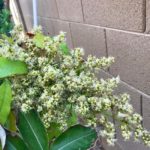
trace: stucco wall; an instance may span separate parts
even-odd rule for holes
[[[123,82],[122,81],[119,87],[119,92],[128,92],[131,96],[132,102],[137,112],[138,112],[144,117],[143,124],[146,128],[150,129],[150,34],[150,0],[38,0],[38,8],[39,24],[43,26],[44,34],[54,35],[58,34],[60,30],[67,32],[67,41],[70,47],[70,48],[77,47],[84,47],[86,55],[91,53],[97,56],[108,56],[110,55],[115,57],[116,61],[108,71],[109,74],[101,73],[101,77],[111,76],[110,74],[115,76],[119,74]],[[26,23],[29,30],[32,28],[32,0],[20,0]],[[120,137],[118,144],[120,145],[115,149],[130,150],[146,150],[150,149],[144,147],[140,144],[132,144],[132,142],[123,142]],[[114,148],[110,148],[111,150]]]

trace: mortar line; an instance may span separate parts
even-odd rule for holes
[[[107,36],[106,29],[104,29],[104,33],[105,43],[106,53],[106,57],[109,57],[108,51],[108,47],[107,43],[108,45],[107,40]],[[110,72],[110,67],[109,68],[108,66],[107,71]]]
[[[138,89],[137,89],[131,85],[127,83],[122,80],[119,82],[121,82],[126,86],[137,92],[143,96],[149,99],[150,99],[150,95],[144,93]],[[104,71],[106,74],[112,76],[110,77],[114,77],[115,76],[111,74],[105,71]]]
[[[127,86],[136,91],[143,96],[147,97],[145,98],[150,98],[150,95],[148,95],[138,89],[131,85],[127,83],[122,80],[120,81],[125,84]]]
[[[141,108],[140,109],[142,118],[143,116],[143,96],[141,94],[140,99],[140,106]],[[141,122],[141,123],[143,127],[143,119]]]
[[[60,16],[58,8],[57,0],[55,0],[57,10],[58,14],[58,17],[60,20]]]
[[[74,47],[74,42],[72,34],[71,23],[69,21],[69,27],[71,38],[73,49]]]
[[[108,27],[95,25],[93,24],[89,24],[85,22],[83,22],[85,23],[72,21],[68,20],[70,21],[63,19],[61,19],[57,18],[59,19],[50,17],[45,17],[45,19],[48,18],[46,19],[59,20],[66,22],[68,22],[76,24],[82,24],[87,25],[93,27],[97,27],[98,28],[110,30],[115,31],[126,33],[131,34],[141,35],[144,36],[142,35],[146,36],[150,36],[149,34],[146,34],[142,32],[138,31],[133,31],[127,30],[119,29]]]
[[[108,57],[108,49],[107,42],[107,38],[106,29],[104,29],[104,36],[105,40],[106,52],[106,57]]]
[[[83,1],[81,0],[80,0],[81,4],[82,13],[83,17],[83,22],[85,22],[85,17],[83,5]]]
[[[144,28],[144,33],[148,32],[147,31],[147,0],[144,0],[144,5],[145,9],[143,11],[143,15],[144,17],[143,16]]]
[[[119,31],[127,33],[141,35],[150,36],[150,35],[142,33],[133,32],[120,30],[111,28],[104,27],[93,25],[85,24],[83,25],[87,25],[102,28],[100,29],[105,29],[106,31],[106,29],[115,31]],[[127,83],[122,80],[120,81],[125,84],[127,86],[136,91],[140,94],[150,99],[150,95],[146,94],[142,91],[138,90],[140,89],[135,89],[137,88]],[[78,24],[79,24],[79,23],[71,21],[60,20],[60,19],[49,18],[45,17],[45,19],[48,18],[47,19],[59,21],[63,21],[69,23],[69,27],[71,23]],[[74,46],[74,42],[72,37],[71,26],[70,28],[71,36],[72,40],[73,48]],[[111,72],[108,73],[107,71],[107,74],[110,74],[111,76],[115,76],[110,73]]]

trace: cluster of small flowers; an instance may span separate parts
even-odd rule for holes
[[[34,33],[34,37],[31,38],[27,36],[19,37],[20,28],[12,32],[13,39],[5,38],[1,40],[0,55],[11,59],[24,61],[28,66],[29,71],[27,75],[11,78],[12,82],[14,99],[14,106],[19,107],[22,111],[27,112],[31,109],[36,109],[39,113],[42,120],[46,128],[50,127],[53,122],[60,124],[62,131],[68,127],[68,121],[74,111],[76,115],[82,118],[84,125],[95,127],[101,127],[101,131],[99,131],[99,135],[107,138],[107,142],[112,145],[116,141],[115,134],[115,124],[112,122],[117,122],[122,132],[122,136],[127,140],[134,135],[135,139],[142,139],[146,145],[150,145],[150,134],[141,127],[141,116],[135,113],[133,108],[129,101],[130,97],[126,94],[118,95],[114,95],[114,90],[117,86],[119,82],[119,77],[105,80],[101,79],[99,80],[96,76],[96,71],[102,69],[109,67],[114,61],[113,57],[105,58],[97,58],[94,56],[88,56],[86,61],[83,59],[84,53],[83,49],[79,48],[70,51],[70,54],[67,55],[63,53],[60,48],[61,44],[65,42],[65,34],[62,32],[57,36],[53,38],[44,36],[39,29]]]

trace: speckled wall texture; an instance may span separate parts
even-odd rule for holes
[[[109,70],[108,73],[102,72],[100,75],[105,78],[109,76],[115,76],[119,74],[122,81],[119,87],[119,92],[127,92],[131,95],[132,103],[134,106],[136,111],[140,113],[144,118],[143,125],[150,129],[150,33],[150,0],[38,0],[38,14],[39,24],[43,26],[43,30],[45,34],[54,35],[58,34],[60,30],[67,32],[67,41],[70,47],[70,48],[77,47],[84,47],[86,55],[90,54],[92,53],[98,57],[103,56],[108,56],[110,55],[115,57],[116,61]],[[32,29],[32,5],[31,0],[20,0],[21,5],[28,30]],[[123,142],[119,137],[118,145],[114,148],[106,148],[113,150],[146,150],[150,149],[150,148],[146,148],[140,144],[136,144],[131,142]]]

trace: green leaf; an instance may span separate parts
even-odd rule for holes
[[[39,33],[38,33],[34,36],[33,41],[37,47],[42,48],[44,48],[45,44],[44,42],[45,40],[45,36],[43,34]]]
[[[5,42],[3,41],[7,41],[10,45],[14,44],[14,39],[13,38],[8,36],[5,34],[1,34],[2,40],[0,44],[0,46]]]
[[[41,121],[37,113],[33,110],[27,113],[20,112],[19,115],[19,120],[18,127],[21,134],[24,140],[28,145],[28,147],[32,150],[48,150],[48,139],[45,128],[44,127],[44,126]]]
[[[53,140],[53,138],[57,138],[62,132],[60,129],[60,125],[56,123],[51,123],[50,128],[47,130],[49,141]]]
[[[16,120],[15,114],[12,110],[12,113],[11,111],[6,122],[4,126],[6,129],[12,132],[16,132],[17,131]]]
[[[74,110],[73,109],[70,117],[67,122],[68,126],[69,127],[74,125],[77,124],[78,120],[78,117]]]
[[[12,99],[12,95],[11,88],[10,84],[8,80],[4,80],[4,81],[0,87],[0,123],[4,125],[7,119],[10,112]]]
[[[70,53],[70,51],[66,43],[64,41],[62,44],[61,42],[59,49],[60,47],[60,50],[64,53],[62,54],[69,55]]]
[[[0,78],[2,78],[10,76],[25,74],[28,72],[27,67],[27,66],[24,62],[12,60],[10,60],[6,58],[0,57]]]
[[[55,140],[50,149],[51,150],[86,150],[91,147],[92,141],[93,143],[95,139],[96,141],[96,134],[95,130],[94,130],[90,128],[84,127],[80,125],[75,125],[77,126],[74,126],[70,128],[62,134]]]
[[[5,150],[28,150],[28,149],[24,142],[20,137],[16,136],[9,136],[11,135],[7,136],[6,147],[5,145]]]

